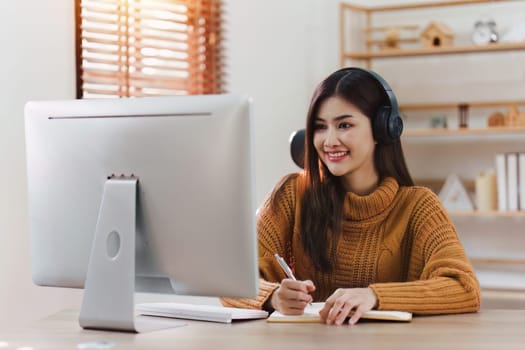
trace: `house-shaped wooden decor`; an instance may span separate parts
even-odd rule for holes
[[[457,210],[462,211],[473,211],[474,207],[473,203],[470,197],[462,183],[459,177],[455,174],[450,174],[447,178],[444,185],[439,193],[439,197],[443,204],[445,208],[449,211],[453,211]]]
[[[506,118],[504,114],[500,112],[493,112],[489,117],[487,122],[489,127],[501,127],[505,126],[505,122],[506,122],[505,118]]]
[[[445,24],[441,22],[431,22],[422,32],[421,37],[424,47],[436,47],[451,46],[453,43],[454,33],[450,27]]]
[[[419,26],[415,25],[387,25],[389,26],[369,27],[364,30],[366,35],[366,42],[367,46],[377,45],[380,50],[387,49],[398,49],[401,43],[415,43],[420,40],[417,34],[419,31]]]
[[[508,113],[506,117],[506,121],[505,125],[511,127],[520,127],[525,126],[525,112],[521,112],[516,105],[513,105],[509,107]]]
[[[505,115],[499,112],[493,113],[488,119],[488,126],[491,127],[525,127],[525,111],[520,111],[516,105],[510,105],[507,114]]]

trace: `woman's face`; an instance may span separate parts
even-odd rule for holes
[[[374,165],[374,152],[375,146],[370,119],[366,116],[354,105],[339,97],[329,97],[320,106],[318,115],[315,121],[314,135],[313,142],[320,159],[334,176],[342,176],[346,189],[361,185],[355,182],[369,182],[373,176],[377,180],[377,172]]]

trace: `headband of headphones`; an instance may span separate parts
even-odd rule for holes
[[[385,92],[389,101],[389,106],[382,106],[379,110],[375,118],[374,127],[374,133],[378,140],[383,143],[390,143],[399,139],[403,129],[403,122],[400,116],[397,100],[390,86],[380,75],[373,71],[356,67],[348,67],[340,70],[341,72],[360,71],[372,77],[381,87]]]
[[[380,75],[373,71],[362,68],[356,67],[349,67],[339,70],[342,71],[360,71],[365,73],[373,77],[381,86],[387,95],[391,107],[393,111],[398,111],[398,106],[397,99],[394,94],[390,86]]]

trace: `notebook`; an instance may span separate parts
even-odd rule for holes
[[[284,315],[278,311],[274,311],[267,320],[267,322],[280,323],[319,323],[320,321],[319,311],[324,305],[323,301],[317,303],[313,303],[305,308],[303,315]],[[365,313],[360,317],[363,319],[369,319],[378,320],[395,321],[410,322],[412,319],[412,313],[399,311],[388,311],[372,310]]]
[[[230,323],[234,320],[238,320],[259,319],[268,317],[268,312],[262,310],[227,307],[211,305],[202,305],[183,303],[143,303],[135,305],[135,309],[138,314],[149,316],[157,316],[184,319],[207,321],[225,323]]]

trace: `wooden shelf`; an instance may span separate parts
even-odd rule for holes
[[[414,56],[443,55],[488,52],[497,52],[508,51],[525,50],[525,42],[510,42],[506,43],[499,43],[483,45],[453,46],[448,47],[430,48],[402,49],[385,49],[381,51],[371,52],[350,52],[343,54],[344,59],[361,59],[365,60],[381,58],[407,57]]]
[[[437,110],[454,109],[458,109],[463,106],[467,106],[470,108],[476,108],[499,107],[508,107],[512,105],[518,105],[522,106],[525,105],[525,100],[509,100],[505,101],[498,101],[476,102],[459,102],[453,103],[454,102],[437,103],[428,103],[408,104],[404,104],[399,106],[400,110],[404,111],[427,110]]]
[[[454,6],[473,5],[486,3],[507,2],[518,1],[516,0],[456,0],[454,1],[437,1],[426,3],[411,3],[395,5],[385,6],[381,6],[369,7],[365,6],[346,3],[342,3],[341,6],[343,8],[347,8],[353,10],[367,12],[382,12],[402,10],[420,9],[427,8],[445,7]]]
[[[468,135],[480,135],[503,134],[507,135],[512,134],[521,133],[525,134],[525,127],[493,127],[489,128],[476,128],[454,129],[409,129],[405,130],[404,135],[407,136],[440,136],[445,135],[449,136]]]
[[[406,1],[402,4],[387,3],[383,6],[372,6],[348,4],[341,4],[339,16],[340,30],[340,67],[356,64],[371,69],[375,60],[392,59],[392,64],[404,58],[415,62],[419,56],[422,64],[438,65],[440,60],[425,61],[428,57],[449,55],[450,63],[459,62],[469,66],[477,55],[485,55],[485,59],[506,57],[498,53],[517,52],[509,58],[525,57],[525,40],[513,42],[500,42],[484,45],[470,44],[466,39],[465,25],[457,36],[458,40],[452,46],[425,47],[421,35],[415,39],[415,32],[400,29],[427,25],[434,20],[441,19],[446,23],[445,11],[440,12],[442,16],[437,16],[435,8],[458,7],[480,4],[479,8],[458,8],[457,16],[451,19],[461,18],[474,23],[480,10],[491,11],[496,3],[508,3],[504,6],[507,13],[522,13],[523,3],[513,0],[435,0],[430,1]],[[478,172],[492,166],[495,152],[521,151],[525,145],[525,127],[482,127],[476,128],[442,129],[405,129],[401,138],[417,167],[413,174],[415,185],[424,186],[437,193],[442,189],[448,174],[455,173],[461,177],[461,182],[469,194],[475,193],[475,179]],[[482,266],[490,266],[480,280],[481,285],[524,289],[523,277],[525,265],[525,236],[523,232],[525,221],[525,211],[450,211],[449,215],[472,262]],[[512,95],[522,100],[461,101],[461,91],[457,91],[451,102],[399,104],[401,112],[422,111],[413,115],[418,117],[432,110],[444,111],[448,118],[449,111],[458,111],[459,126],[468,125],[469,108],[495,108],[504,113],[511,106],[525,107],[525,96]],[[403,11],[427,9],[407,16],[404,24],[398,18],[403,17]],[[520,267],[519,271],[506,272],[507,266]],[[511,98],[509,94],[501,93],[496,99]],[[494,277],[506,276],[494,283]],[[486,124],[477,118],[478,126]],[[384,17],[388,11],[397,11]],[[443,74],[455,74],[444,70]],[[427,93],[429,101],[433,94]],[[461,54],[465,55],[464,59],[459,59]],[[505,264],[505,270],[499,267]]]
[[[402,140],[408,142],[414,141],[420,143],[447,142],[453,140],[457,142],[465,141],[480,142],[501,141],[506,142],[516,141],[521,142],[525,141],[525,127],[493,127],[491,128],[473,129],[475,128],[457,129],[407,129],[403,131]]]
[[[369,69],[372,59],[442,55],[464,54],[473,53],[494,52],[517,51],[525,50],[525,41],[515,42],[501,42],[484,45],[463,45],[426,48],[428,47],[399,49],[401,48],[386,48],[382,50],[372,51],[370,46],[377,41],[367,43],[365,51],[354,51],[347,48],[348,41],[345,24],[346,20],[346,14],[355,12],[364,14],[366,22],[365,31],[366,32],[373,28],[372,18],[375,13],[394,11],[425,9],[429,9],[441,7],[460,6],[492,3],[513,2],[517,3],[520,1],[514,0],[457,0],[453,1],[416,2],[404,4],[381,6],[367,6],[344,3],[340,3],[340,45],[341,49],[340,56],[340,63],[342,67],[346,65],[346,61],[351,59],[358,60],[365,60]],[[411,26],[408,24],[400,27]]]

